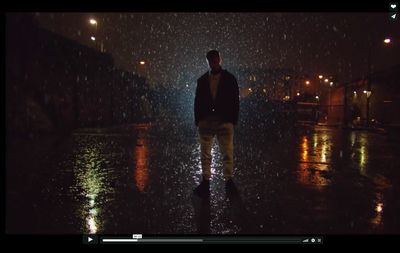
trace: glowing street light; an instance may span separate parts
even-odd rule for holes
[[[94,41],[97,39],[93,36],[91,36],[91,40]]]
[[[378,203],[378,204],[375,209],[376,211],[380,213],[381,212],[383,211],[383,204],[382,203]]]
[[[146,77],[148,74],[148,73],[147,69],[148,65],[146,61],[142,59],[137,62],[138,65],[137,66],[138,75],[142,77]]]
[[[323,75],[319,75],[318,77],[319,79],[323,79]]]
[[[367,95],[367,99],[368,98],[371,96],[372,92],[369,90],[364,90],[363,93]]]
[[[371,83],[371,59],[372,49],[372,45],[370,42],[368,53],[368,68],[367,91],[365,91],[363,92],[367,94],[366,111],[366,125],[369,126],[370,116],[370,97],[372,93],[371,89],[372,84]],[[391,39],[387,37],[382,41],[387,45],[391,43]]]
[[[90,21],[89,22],[93,27],[94,25],[94,32],[93,37],[90,38],[94,41],[95,41],[94,36],[98,37],[99,33],[98,35],[98,23],[96,19],[92,18],[88,20]],[[100,52],[104,52],[105,50],[104,51],[104,46],[103,42],[100,37],[100,39],[98,43],[96,43],[96,48],[99,47],[100,51]]]
[[[330,82],[328,81],[330,80],[326,78],[324,81],[326,83]]]
[[[353,99],[357,99],[357,92],[355,91],[353,91]]]
[[[305,82],[306,85],[309,85],[310,83],[309,79],[308,81],[307,79]]]

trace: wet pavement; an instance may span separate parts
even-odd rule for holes
[[[296,128],[294,133],[283,134],[278,137],[268,129],[236,127],[235,140],[235,182],[239,192],[239,196],[226,196],[222,174],[222,164],[216,142],[211,152],[215,155],[212,166],[211,196],[209,200],[193,196],[192,191],[200,182],[201,174],[199,146],[194,126],[178,125],[140,124],[111,129],[83,129],[71,135],[60,136],[39,134],[24,138],[11,138],[7,145],[6,204],[6,233],[31,234],[80,234],[84,233],[123,234],[141,233],[146,234],[300,234],[308,233],[341,234],[400,233],[400,160],[399,143],[387,140],[386,135],[364,131],[346,131],[329,127]]]

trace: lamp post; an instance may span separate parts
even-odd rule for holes
[[[328,92],[328,98],[327,117],[330,117],[331,111],[331,88],[333,84],[332,80],[332,76],[329,76],[329,78],[325,76],[325,78],[323,75],[319,75],[318,77],[320,86],[322,86],[322,90],[326,91],[326,87],[325,84],[328,85],[329,83]]]
[[[329,83],[329,100],[328,115],[328,119],[329,119],[333,118],[331,117],[332,111],[332,88],[334,83],[335,82],[331,81]]]
[[[89,20],[89,22],[91,25],[95,27],[95,31],[93,35],[90,37],[91,39],[94,43],[97,49],[96,37],[97,35],[97,22],[96,20],[92,18],[92,19]]]
[[[291,95],[292,91],[291,86],[289,82],[289,81],[291,78],[291,76],[287,75],[284,78],[285,90],[286,90],[285,92],[288,97],[289,95],[289,98],[292,98],[292,93]]]
[[[368,73],[367,78],[367,91],[363,90],[365,91],[363,92],[367,94],[366,103],[366,126],[369,127],[369,116],[370,112],[369,111],[370,107],[370,103],[371,85],[371,48],[371,44],[369,47],[368,56],[368,60],[367,65],[368,63],[368,70],[367,68]]]
[[[138,73],[140,77],[146,77],[146,61],[142,60],[141,60],[137,63],[139,63],[138,69]]]
[[[323,81],[324,76],[321,74],[319,75],[318,76],[318,93],[317,91],[318,95],[321,95],[321,87],[323,87],[322,83]]]
[[[92,18],[92,19],[89,20],[89,22],[91,25],[95,27],[95,29],[94,36],[91,36],[91,40],[95,42],[96,47],[97,49],[97,45],[100,45],[100,52],[103,52],[104,50],[103,46],[103,42],[100,40],[97,40],[100,42],[96,42],[96,38],[99,39],[97,38],[98,36],[98,24],[97,20]]]
[[[366,102],[366,126],[369,127],[370,123],[370,100],[372,93],[371,70],[371,60],[372,48],[372,44],[371,41],[368,50],[368,66],[367,85],[367,90],[363,92],[367,95]],[[387,45],[391,43],[391,39],[389,38],[385,38],[383,41],[384,44]]]
[[[89,22],[91,25],[95,27],[95,31],[94,36],[97,36],[97,30],[98,24],[96,20],[94,19],[90,19]]]

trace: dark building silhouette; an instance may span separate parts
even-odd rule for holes
[[[100,52],[54,33],[39,27],[32,15],[15,13],[6,15],[6,127],[9,132],[46,131],[67,131],[78,128],[91,127],[101,127],[135,122],[146,118],[141,114],[151,111],[146,80],[123,70],[115,69],[113,58],[108,54]],[[142,104],[143,100],[147,102],[146,109]]]

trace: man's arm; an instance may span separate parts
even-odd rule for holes
[[[200,103],[199,98],[199,81],[197,81],[196,93],[195,96],[194,107],[194,111],[195,125],[198,126],[199,120],[199,101]]]
[[[240,100],[239,99],[239,87],[237,81],[235,77],[233,77],[234,89],[234,99],[233,103],[234,113],[234,124],[236,125],[238,123],[239,113]]]

